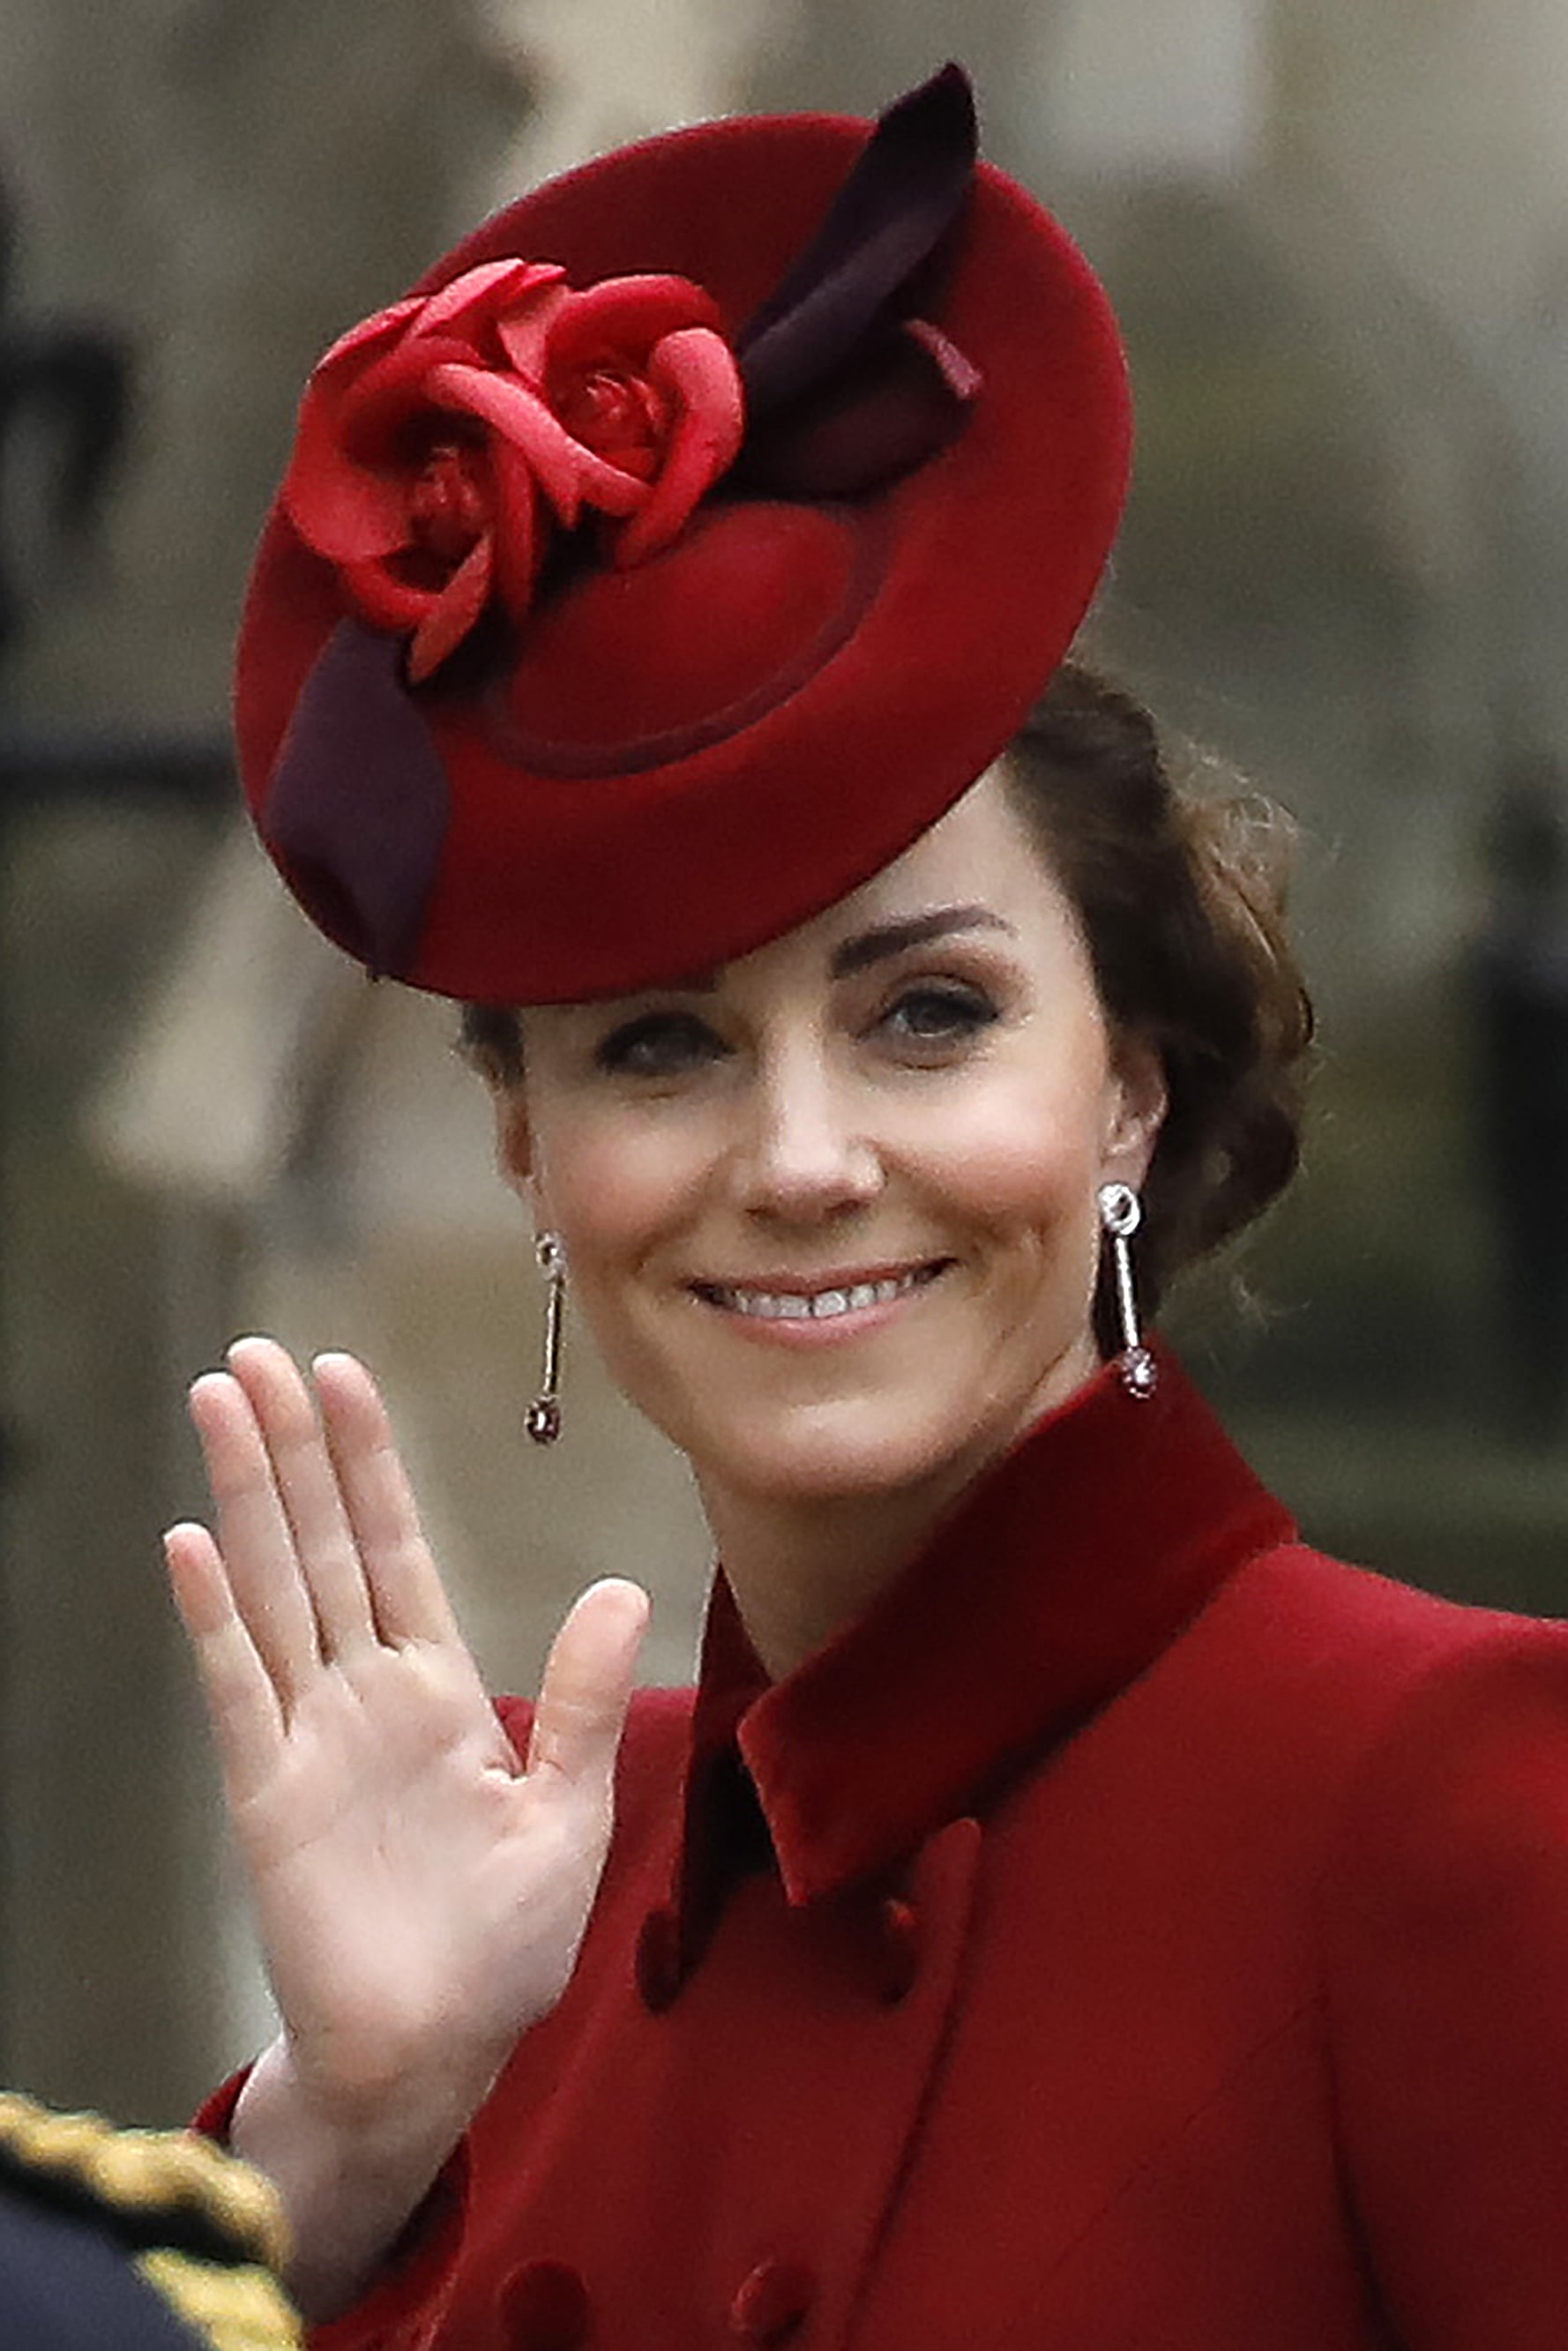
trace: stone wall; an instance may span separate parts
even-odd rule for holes
[[[16,1433],[0,1553],[0,2069],[34,2091],[137,2116],[172,2118],[237,2044],[213,1789],[192,1686],[160,1583],[156,1529],[197,1496],[179,1415],[180,1387],[233,1326],[256,1233],[244,1219],[138,1186],[95,1152],[82,1124],[98,1086],[197,896],[213,832],[152,802],[109,799],[1,818],[6,867],[0,899],[0,1179],[5,1188],[0,1309],[6,1417]],[[222,732],[237,594],[305,370],[329,336],[420,269],[480,204],[497,157],[527,113],[527,88],[464,0],[346,0],[330,9],[220,0],[63,0],[0,16],[0,158],[19,205],[23,236],[13,319],[90,315],[121,329],[136,354],[134,448],[97,566],[67,574],[27,541],[37,623],[0,686],[0,721],[60,730]],[[37,440],[13,449],[0,502],[7,528],[26,527]],[[199,1115],[225,1118],[222,1056]]]
[[[302,375],[332,335],[418,271],[483,203],[497,157],[528,108],[527,89],[465,0],[346,0],[328,10],[288,0],[256,8],[237,0],[57,0],[57,5],[8,10],[0,23],[0,158],[18,193],[25,225],[21,301],[30,314],[86,310],[122,326],[135,350],[140,392],[133,466],[114,518],[109,560],[88,602],[62,595],[51,601],[28,660],[5,690],[32,711],[221,725],[235,614],[251,543],[283,453]]]

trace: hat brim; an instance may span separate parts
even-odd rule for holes
[[[549,726],[538,725],[527,627],[517,657],[525,691],[504,710],[439,693],[420,698],[423,723],[447,782],[418,930],[393,967],[411,984],[464,999],[526,1003],[621,993],[711,969],[792,927],[887,864],[942,814],[1005,747],[1068,647],[1104,569],[1124,496],[1132,425],[1121,341],[1103,289],[1061,228],[1015,182],[981,164],[934,320],[980,372],[983,386],[962,429],[943,452],[870,496],[815,510],[828,569],[843,548],[840,624],[784,644],[773,688],[662,733],[605,726],[620,673],[594,669],[594,647],[616,643],[591,606],[541,614],[536,641]],[[416,292],[504,255],[562,263],[574,285],[646,269],[687,276],[716,297],[727,333],[736,336],[811,237],[868,137],[862,120],[791,115],[730,120],[663,136],[582,166],[507,208],[445,258]],[[263,538],[240,643],[235,712],[243,781],[265,838],[269,787],[308,681],[348,610],[333,569],[308,549],[279,508]],[[700,527],[644,569],[580,592],[658,612],[670,646],[706,623],[701,598],[725,552]],[[364,953],[352,909],[319,891],[310,911],[351,952]],[[736,525],[766,540],[766,506]],[[309,881],[284,870],[308,901]]]

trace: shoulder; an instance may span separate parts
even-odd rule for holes
[[[1274,1806],[1273,1837],[1288,1833],[1305,1863],[1343,1891],[1362,1878],[1389,1887],[1422,1863],[1451,1866],[1462,1834],[1481,1852],[1489,1834],[1517,1834],[1527,1817],[1540,1840],[1568,1837],[1568,1625],[1451,1603],[1293,1543],[1260,1553],[1221,1588],[1165,1660],[1157,1720],[1175,1724],[1219,1780],[1239,1774],[1259,1802],[1265,1825]]]
[[[1568,2176],[1568,1629],[1560,1624],[1457,1606],[1327,1567],[1316,1575],[1331,1686],[1356,1691],[1347,1769],[1336,1786],[1315,1901],[1324,2018],[1340,2143],[1367,2241],[1402,2340],[1557,2345],[1568,2281],[1562,2184]]]
[[[1321,1921],[1329,1982],[1364,2011],[1369,1986],[1385,1981],[1394,2001],[1410,2001],[1423,1982],[1435,1999],[1453,1997],[1462,1977],[1476,1998],[1518,2000],[1531,1972],[1563,2057],[1564,2111],[1568,2113],[1568,1625],[1448,1602],[1297,1546],[1259,1557],[1215,1603],[1214,1684],[1229,1669],[1245,1689],[1246,1719],[1260,1740],[1289,1746],[1301,1798],[1318,1811]]]
[[[193,2133],[118,2130],[96,2116],[57,2113],[15,2094],[0,2094],[0,2321],[9,2321],[8,2301],[26,2310],[36,2327],[54,2330],[26,2338],[69,2344],[106,2338],[129,2346],[203,2343],[218,2351],[290,2351],[302,2338],[272,2273],[284,2251],[282,2215],[268,2182]],[[113,2310],[113,2337],[82,2329],[82,2314]]]
[[[1504,1895],[1540,1900],[1557,1914],[1561,1962],[1568,1970],[1568,1625],[1411,1596],[1378,1597],[1360,1672],[1377,1680],[1376,1703],[1368,1709],[1367,1736],[1347,1788],[1339,1824],[1340,1878],[1366,1921],[1398,1906],[1406,1910],[1401,1933],[1413,1930],[1412,1903],[1426,1920]]]
[[[1528,1665],[1549,1680],[1568,1670],[1568,1625],[1450,1601],[1295,1542],[1260,1552],[1217,1594],[1207,1613],[1207,1632],[1216,1647],[1249,1652],[1263,1674],[1297,1681],[1315,1697],[1361,1701],[1373,1734],[1423,1691],[1500,1687]]]

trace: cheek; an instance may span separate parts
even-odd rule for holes
[[[688,1140],[656,1124],[567,1117],[541,1122],[536,1132],[536,1174],[542,1207],[566,1243],[570,1261],[585,1282],[636,1261],[678,1228],[696,1189],[701,1160]]]
[[[1103,1060],[1086,1052],[1054,1081],[1001,1084],[976,1092],[958,1116],[946,1122],[928,1164],[936,1180],[965,1214],[1001,1228],[1040,1230],[1094,1224],[1094,1193],[1102,1173],[1104,1113]]]

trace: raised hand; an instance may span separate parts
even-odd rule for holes
[[[196,1656],[285,2034],[256,2092],[340,2147],[426,2133],[433,2169],[479,2101],[518,2033],[549,2009],[568,1981],[598,1883],[609,1835],[613,1762],[648,1607],[637,1586],[610,1580],[583,1593],[559,1633],[545,1674],[528,1757],[518,1759],[492,1711],[431,1559],[378,1393],[364,1368],[346,1354],[314,1363],[315,1399],[286,1351],[267,1339],[246,1339],[190,1395],[216,1511],[216,1532],[182,1523],[165,1540],[175,1597]]]

